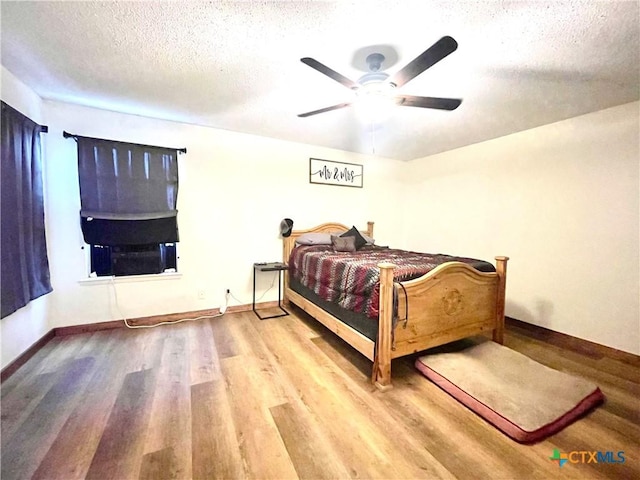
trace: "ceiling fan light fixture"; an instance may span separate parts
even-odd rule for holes
[[[394,93],[394,85],[388,82],[384,81],[373,81],[361,85],[361,87],[356,90],[357,97],[378,96],[392,97]]]
[[[392,109],[395,105],[394,89],[394,85],[386,81],[386,77],[383,81],[370,81],[362,85],[356,92],[356,99],[355,106],[360,117],[367,122],[379,122],[385,120],[390,114]]]

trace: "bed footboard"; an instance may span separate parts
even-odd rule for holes
[[[393,264],[380,264],[380,314],[379,333],[374,364],[374,380],[377,386],[384,389],[389,387],[391,382],[391,360],[470,336],[492,332],[494,342],[503,343],[504,315],[507,257],[496,257],[496,273],[480,272],[462,262],[450,262],[441,265],[420,278],[402,283],[397,289],[398,303],[397,324],[393,327]]]

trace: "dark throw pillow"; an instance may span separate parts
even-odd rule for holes
[[[343,238],[348,237],[355,237],[355,246],[356,250],[360,250],[367,243],[366,239],[362,236],[355,226],[352,226],[352,228],[346,232],[339,236]]]
[[[340,252],[355,252],[356,250],[355,241],[355,237],[339,237],[332,234],[331,239],[334,250]]]

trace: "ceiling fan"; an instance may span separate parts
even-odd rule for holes
[[[401,87],[420,74],[456,50],[458,45],[456,41],[450,36],[446,35],[392,76],[380,70],[385,57],[379,53],[371,53],[366,60],[370,71],[355,82],[328,67],[312,58],[306,57],[301,59],[302,62],[355,92],[358,97],[367,97],[390,98],[395,105],[447,110],[455,110],[463,100],[457,99],[394,94],[395,89]],[[298,117],[306,117],[351,106],[353,102],[347,102],[304,113],[298,115]]]

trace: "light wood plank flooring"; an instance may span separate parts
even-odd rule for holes
[[[369,384],[370,362],[298,310],[292,316],[260,321],[251,312],[230,314],[214,319],[144,330],[121,329],[54,338],[2,385],[2,479],[73,479],[254,478],[259,479],[428,478],[491,479],[640,478],[640,366],[550,345],[514,327],[506,332],[506,345],[554,368],[582,376],[598,384],[608,398],[606,404],[550,439],[529,447],[510,440],[414,371],[410,357],[393,362],[394,389],[382,394]],[[561,451],[624,451],[625,464],[568,463],[561,468],[549,458],[557,447]]]

